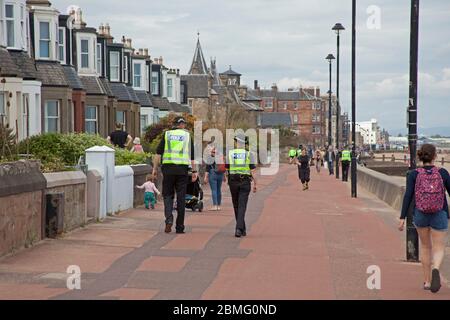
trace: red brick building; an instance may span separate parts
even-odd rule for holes
[[[289,113],[291,120],[291,130],[295,131],[306,143],[324,147],[327,141],[326,122],[326,114],[325,101],[320,96],[320,88],[301,88],[297,90],[279,91],[275,84],[270,90],[260,89],[255,80],[255,89],[250,91],[250,94],[261,98],[261,106],[266,113]],[[279,124],[284,126],[286,124]]]

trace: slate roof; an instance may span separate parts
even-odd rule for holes
[[[276,95],[276,93],[274,91],[270,90],[259,90],[259,92],[256,90],[248,90],[248,93],[252,95],[264,98],[272,97],[273,99]]]
[[[114,94],[111,88],[111,83],[105,78],[102,77],[100,78],[99,79],[105,93],[110,97],[114,97]]]
[[[162,98],[153,96],[152,98],[152,102],[153,106],[157,108],[162,111],[169,111],[170,109],[170,103],[167,98]]]
[[[67,80],[65,75],[64,70],[60,63],[55,61],[36,61],[36,66],[38,73],[38,77],[42,82],[42,86],[68,87],[70,86]]]
[[[259,114],[259,121],[258,121],[261,127],[268,127],[285,126],[290,127],[292,124],[291,118],[289,113],[276,113],[278,112],[270,113],[264,113],[264,112]]]
[[[70,87],[73,89],[80,90],[84,90],[84,88],[83,84],[74,67],[70,66],[62,66],[64,71],[65,75]]]
[[[3,76],[9,76],[16,77],[20,76],[20,71],[17,66],[13,59],[12,59],[10,54],[6,48],[0,47],[0,75]]]
[[[284,92],[277,92],[277,98],[282,101],[293,101],[300,100],[300,93],[297,91],[290,91]]]
[[[135,92],[139,100],[141,107],[150,107],[154,106],[152,104],[151,98],[147,92],[145,91],[139,90],[135,90]]]
[[[169,110],[173,112],[180,113],[191,113],[190,108],[186,105],[179,104],[175,102],[170,102]]]
[[[230,65],[229,70],[226,71],[222,73],[219,74],[222,75],[228,75],[237,76],[241,76],[241,74],[232,70]]]
[[[100,82],[98,77],[94,76],[80,76],[80,79],[88,95],[106,95],[106,93],[103,88],[103,87]]]
[[[182,81],[186,81],[187,91],[187,96],[190,98],[207,98],[208,96],[208,76],[206,75],[182,75],[181,78]]]
[[[189,74],[201,74],[206,75],[208,74],[208,70],[206,62],[204,57],[203,54],[199,39],[198,39],[196,47],[190,69],[188,73]]]
[[[111,89],[115,97],[120,101],[122,101],[133,102],[133,98],[131,97],[126,85],[123,83],[116,83],[112,82],[114,83],[110,83],[111,87]]]
[[[127,89],[131,98],[134,103],[140,103],[140,101],[137,95],[136,96],[136,92],[132,87],[128,86],[127,85]]]
[[[247,91],[247,94],[245,98],[244,97],[243,101],[261,101],[262,99],[254,95],[250,94]]]
[[[11,58],[15,63],[19,70],[21,74],[21,77],[26,80],[34,80],[38,78],[38,74],[34,61],[26,52],[20,51],[9,51]]]

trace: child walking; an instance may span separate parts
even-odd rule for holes
[[[147,180],[144,184],[140,186],[136,186],[136,188],[140,189],[144,189],[145,192],[144,197],[145,208],[149,210],[149,202],[152,209],[154,209],[155,204],[156,202],[156,198],[155,193],[159,195],[161,194],[160,192],[156,187],[154,183],[154,179],[152,175],[147,175]]]

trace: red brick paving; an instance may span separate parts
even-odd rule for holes
[[[85,292],[88,298],[133,299],[176,299],[184,297],[210,299],[450,299],[450,288],[445,284],[439,293],[434,295],[421,289],[421,265],[404,263],[404,234],[395,229],[396,212],[361,189],[358,199],[351,199],[348,185],[323,172],[319,175],[312,173],[311,190],[302,193],[295,166],[283,165],[278,176],[259,177],[260,192],[251,195],[249,209],[249,231],[247,237],[239,239],[233,238],[234,218],[228,192],[224,196],[223,212],[188,213],[186,220],[186,235],[163,234],[164,220],[161,202],[154,211],[141,209],[131,210],[116,217],[108,218],[105,222],[75,231],[58,240],[46,241],[36,246],[0,260],[0,299],[48,299],[66,293],[64,276],[50,283],[57,284],[57,288],[52,287],[44,275],[48,273],[64,273],[68,265],[76,264],[90,277],[75,298],[82,298]],[[366,268],[371,265],[378,265],[381,269],[381,290],[368,290]],[[207,185],[204,193],[210,193]],[[97,288],[98,283],[106,289]],[[209,208],[209,198],[205,205]],[[72,298],[64,294],[62,298]]]

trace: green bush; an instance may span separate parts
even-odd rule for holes
[[[102,146],[107,145],[111,147],[105,139],[99,136],[85,133],[71,133],[67,134],[53,133],[39,134],[19,143],[19,152],[23,154],[30,153],[33,159],[37,159],[41,161],[43,171],[48,172],[63,171],[70,167],[77,165],[79,158],[85,154],[85,150],[94,146]],[[138,154],[125,150],[119,148],[115,148],[116,152],[116,165],[126,165],[146,163],[146,159],[150,154]]]

